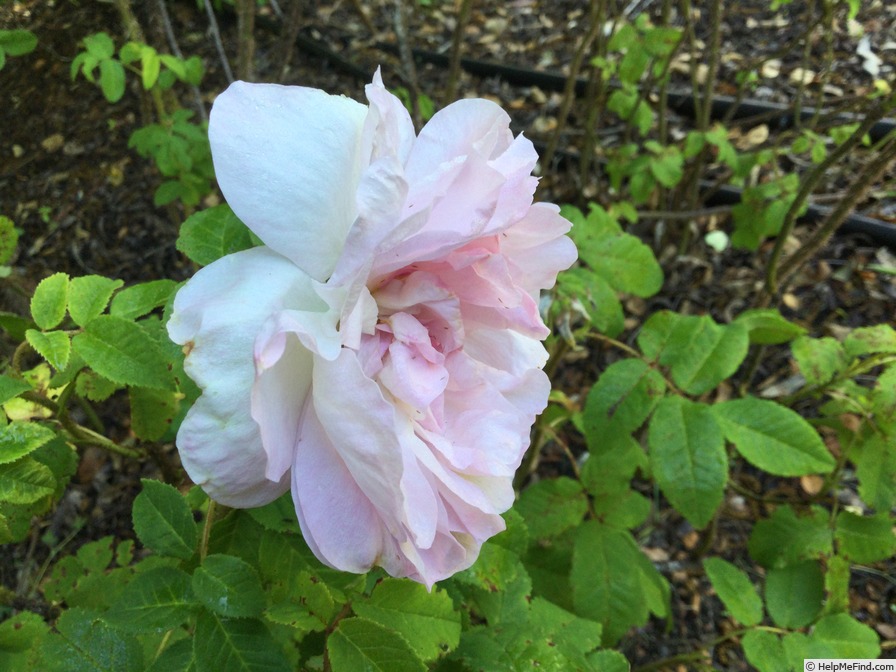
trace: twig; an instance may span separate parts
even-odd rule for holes
[[[213,526],[217,505],[215,501],[211,499],[209,499],[207,510],[200,541],[199,554],[200,562],[204,560],[207,554],[211,527]]]
[[[165,0],[157,0],[157,4],[169,47],[174,55],[179,59],[184,60],[184,58],[177,41],[166,5]],[[196,85],[190,85],[191,90],[196,108],[203,121],[208,121],[208,115],[199,90]]]
[[[215,18],[213,9],[209,0],[203,0],[205,9],[209,20],[209,29],[215,42],[216,48],[220,58],[225,75],[229,83],[233,83],[234,79],[232,71],[223,46],[217,22]]]
[[[727,214],[731,212],[733,206],[729,205],[724,205],[681,211],[668,211],[662,210],[642,211],[638,211],[637,215],[639,220],[669,219],[684,220],[694,219],[704,217],[720,214]]]
[[[126,33],[125,37],[130,40],[146,44],[147,42],[141,27],[131,9],[129,0],[114,0],[114,4],[119,14]]]
[[[407,34],[407,21],[405,0],[395,0],[394,24],[400,57],[411,102],[412,114],[415,126],[419,130],[422,125],[422,118],[419,103],[419,97],[420,93],[415,65]]]
[[[254,38],[255,0],[236,0],[235,5],[237,14],[238,40],[237,78],[244,81],[255,81],[254,64],[255,42]]]
[[[778,267],[785,243],[792,231],[799,213],[805,203],[829,167],[842,158],[853,149],[876,122],[884,117],[896,99],[894,97],[878,104],[866,117],[856,130],[839,146],[829,153],[825,159],[814,167],[802,181],[801,187],[785,216],[768,264],[764,294],[759,300],[766,302],[777,293],[779,288]],[[835,212],[839,213],[843,208],[843,203],[849,203],[848,209],[842,213],[843,219],[857,201],[847,196],[828,217],[826,222],[831,222]],[[863,186],[858,180],[853,183],[857,188],[854,193],[860,191],[864,194],[871,185]]]
[[[299,32],[303,15],[301,0],[292,0],[289,10],[288,16],[281,15],[283,22],[280,49],[280,64],[278,70],[277,81],[283,83],[286,78],[295,48],[295,45]]]
[[[472,6],[472,0],[460,0],[460,6],[458,12],[452,40],[452,48],[449,73],[449,77],[445,95],[445,104],[449,103],[455,99],[456,95],[461,56],[461,49],[463,33],[469,20]]]
[[[574,54],[564,86],[563,97],[557,117],[557,125],[552,135],[542,160],[542,165],[545,169],[551,165],[575,98],[577,78],[590,47],[603,25],[602,17],[604,13],[603,8],[603,0],[592,0],[590,6],[589,24],[587,32],[583,36]]]
[[[377,30],[366,10],[360,0],[351,0],[352,5],[360,17],[365,26],[372,36],[376,34]]]

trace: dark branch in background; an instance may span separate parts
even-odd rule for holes
[[[288,74],[303,16],[302,7],[302,0],[291,0],[288,12],[285,16],[281,13],[280,17],[282,21],[281,40],[278,49],[280,53],[279,64],[277,68],[277,81],[281,83],[285,81]]]
[[[830,213],[821,228],[814,232],[793,255],[785,259],[779,271],[779,283],[775,289],[779,289],[785,285],[799,269],[825,245],[853,208],[866,197],[870,189],[896,160],[896,134],[878,152],[874,158],[867,163],[854,182],[854,187],[850,192]]]
[[[750,99],[743,100],[730,96],[719,95],[711,97],[710,114],[713,119],[727,117],[726,121],[763,117],[776,130],[791,128],[795,126],[795,113],[791,106],[782,104]],[[470,58],[461,58],[461,67],[468,73],[482,77],[498,77],[511,84],[521,86],[535,86],[547,91],[563,91],[568,77],[559,73],[547,71],[539,71]],[[668,96],[671,110],[686,116],[695,117],[697,104],[692,94],[683,92],[669,91]],[[451,65],[448,56],[430,51],[415,49],[413,55],[416,60],[444,67]],[[888,118],[879,120],[868,131],[869,137],[875,142],[896,128],[896,119]],[[839,123],[844,124],[860,122],[865,117],[847,113],[837,116]],[[575,81],[575,93],[583,95],[587,86],[587,78],[581,77]],[[804,107],[799,114],[801,120],[811,119],[818,111],[813,107]],[[395,46],[387,44],[377,44],[377,48],[390,53],[395,53]]]
[[[183,56],[175,36],[166,5],[165,0],[157,0],[157,4],[168,43],[173,55],[182,60]],[[196,85],[191,85],[191,90],[194,100],[195,107],[203,121],[208,122],[208,115],[204,104],[199,89]]]
[[[377,30],[366,10],[360,0],[351,0],[351,3],[367,29],[370,33],[372,35],[376,34]]]
[[[554,130],[543,158],[543,166],[551,166],[562,133],[573,104],[579,72],[594,40],[602,28],[603,6],[602,0],[592,0],[590,6],[588,30],[583,36],[574,54],[570,69],[569,76],[564,78],[562,103],[557,116],[557,126]]]
[[[713,97],[710,107],[712,118],[741,119],[765,118],[778,130],[790,128],[794,125],[794,112],[787,105],[721,95]],[[562,91],[568,78],[558,73],[539,71],[461,57],[461,67],[471,74],[482,77],[498,77],[511,84],[522,86],[536,86],[544,90]],[[866,235],[880,244],[884,244],[896,249],[896,226],[878,219],[858,214],[848,214],[838,231]],[[369,80],[369,73],[330,49],[319,41],[300,33],[296,41],[297,46],[308,53],[327,60],[339,70],[363,82]],[[704,192],[713,186],[712,197],[704,201],[707,207],[740,203],[742,190],[727,185],[719,187],[704,182],[700,188]],[[686,93],[669,91],[668,98],[671,109],[684,116],[693,116],[697,106],[692,96]],[[896,129],[896,118],[882,118],[874,122],[866,133],[873,141],[878,141]],[[431,63],[440,67],[449,67],[450,61],[447,55],[421,50],[413,50],[414,57],[419,61]],[[812,203],[797,220],[812,223],[825,219],[832,210]],[[581,157],[576,151],[556,150],[556,157],[561,164],[580,161]],[[844,113],[835,117],[843,124],[861,121],[855,114]],[[390,54],[397,51],[395,45],[379,43],[376,47]],[[586,78],[578,78],[575,88],[578,93],[583,93],[587,85]],[[816,114],[816,109],[803,107],[800,118],[806,119]],[[535,142],[537,150],[544,157],[546,148],[544,144]]]
[[[235,5],[237,16],[238,47],[237,70],[237,78],[244,81],[255,81],[254,63],[255,45],[254,35],[255,13],[255,0],[236,0]]]
[[[456,96],[460,66],[463,35],[470,16],[472,5],[472,0],[460,0],[461,2],[457,15],[456,23],[453,35],[451,57],[448,80],[445,93],[444,104],[448,104],[454,100]]]
[[[844,157],[858,145],[876,122],[883,118],[885,114],[891,110],[895,100],[884,100],[879,102],[846,141],[832,151],[801,180],[800,190],[785,215],[784,220],[769,262],[766,280],[765,291],[771,297],[778,291],[777,268],[786,240],[792,231],[798,214],[817,185],[830,167]],[[861,191],[863,196],[872,185],[854,181],[849,195],[841,201],[841,205],[845,202],[852,202],[851,206],[845,211],[837,224],[840,224],[858,200],[852,200],[851,196]],[[829,217],[840,209],[840,205]]]
[[[213,38],[225,75],[229,83],[233,83],[234,79],[232,71],[224,49],[214,12],[209,0],[204,0],[204,5],[209,21],[209,29]]]
[[[415,127],[419,130],[422,125],[422,117],[419,105],[419,97],[420,93],[415,63],[409,43],[407,32],[406,0],[395,0],[394,23],[399,54],[413,112],[412,113]]]

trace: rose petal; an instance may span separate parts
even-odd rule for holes
[[[361,573],[368,571],[383,555],[385,532],[374,506],[362,491],[322,426],[315,413],[309,409],[302,423],[302,436],[296,447],[292,471],[292,494],[303,536],[318,558],[330,566],[340,570]]]
[[[167,327],[171,340],[189,349],[184,369],[204,392],[189,411],[178,432],[177,442],[184,467],[195,483],[203,487],[212,498],[230,506],[252,507],[262,505],[276,498],[288,488],[288,479],[268,480],[265,475],[268,461],[257,425],[250,415],[250,394],[255,376],[252,352],[258,327],[272,313],[312,292],[310,279],[285,258],[265,248],[255,248],[223,257],[201,270],[178,291]]]
[[[558,273],[570,267],[577,260],[578,253],[574,243],[565,234],[571,226],[569,221],[559,215],[559,209],[556,205],[544,203],[536,203],[530,209],[526,217],[516,223],[501,234],[500,243],[502,252],[507,256],[514,282],[533,295],[554,285]]]
[[[361,159],[361,135],[366,113],[365,106],[342,96],[331,96],[317,89],[236,82],[216,99],[210,116],[209,135],[217,180],[231,208],[268,246],[292,260],[304,271],[315,279],[324,280],[331,274],[356,215],[356,203],[347,195],[354,194],[363,166]]]
[[[407,174],[412,181],[419,176],[427,176],[444,164],[462,156],[468,157],[475,155],[487,160],[496,157],[509,147],[513,139],[509,126],[510,118],[496,103],[483,99],[465,99],[453,103],[440,110],[429,120],[421,131],[405,164]]]
[[[276,361],[258,373],[251,394],[251,415],[258,424],[263,446],[268,457],[265,475],[270,480],[279,481],[290,467],[294,459],[294,451],[299,438],[301,419],[304,413],[311,387],[313,355],[293,334],[285,333],[283,349]]]
[[[394,537],[403,538],[405,527],[418,537],[427,538],[432,534],[426,527],[426,521],[434,521],[437,514],[437,501],[431,489],[415,488],[415,501],[405,502],[400,492],[404,467],[403,450],[411,449],[416,440],[410,420],[396,412],[396,408],[384,398],[379,386],[364,375],[354,352],[344,349],[339,358],[331,362],[316,359],[314,373],[314,409],[326,433],[360,489],[374,505],[386,528]],[[352,407],[348,413],[342,401],[346,390],[351,390]],[[413,509],[414,516],[407,515]]]

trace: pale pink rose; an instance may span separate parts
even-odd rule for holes
[[[176,440],[187,472],[215,500],[234,507],[259,507],[291,489],[304,539],[322,562],[342,570],[361,573],[378,564],[392,575],[431,584],[473,564],[484,541],[505,528],[500,514],[513,504],[512,478],[528,445],[531,425],[546,404],[550,384],[542,369],[547,355],[540,341],[549,334],[537,310],[539,296],[577,256],[566,233],[570,225],[552,204],[532,204],[536,154],[530,141],[509,131],[509,117],[495,104],[483,99],[460,100],[437,113],[416,137],[405,107],[384,88],[378,71],[367,90],[370,106],[314,89],[236,82],[216,99],[209,130],[218,182],[230,206],[265,245],[223,257],[197,273],[177,294],[168,328],[172,340],[187,347],[186,371],[204,391],[182,424]]]

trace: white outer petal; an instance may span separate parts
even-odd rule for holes
[[[285,476],[276,483],[265,478],[267,459],[257,424],[250,415],[250,397],[255,375],[253,351],[256,334],[269,315],[313,296],[312,281],[287,259],[263,246],[226,256],[203,268],[179,290],[167,328],[172,341],[190,348],[184,369],[204,392],[189,411],[178,432],[177,443],[187,473],[214,499],[229,506],[246,507],[260,506],[276,498],[289,487],[289,479]]]
[[[317,89],[235,82],[216,99],[210,116],[209,135],[217,180],[231,208],[266,245],[287,257],[312,277],[322,281],[329,277],[343,248],[347,234],[356,217],[355,194],[364,162],[361,155],[361,137],[367,108],[349,98],[329,95]]]

